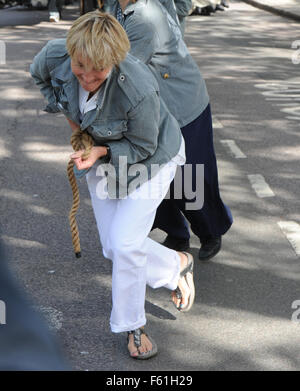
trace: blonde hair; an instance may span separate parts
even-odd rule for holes
[[[76,20],[71,27],[67,35],[66,46],[69,54],[71,58],[81,55],[83,57],[88,57],[96,69],[103,69],[108,68],[114,65],[119,65],[125,58],[130,48],[130,44],[126,32],[115,18],[107,13],[104,13],[97,10],[83,15]]]

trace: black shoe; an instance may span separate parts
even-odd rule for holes
[[[221,237],[216,237],[218,238],[211,238],[203,240],[200,239],[201,243],[201,247],[199,251],[199,258],[201,261],[205,261],[210,259],[213,257],[220,251],[221,247]]]
[[[210,16],[210,14],[215,12],[214,8],[210,5],[208,6],[204,6],[206,7],[201,8],[201,15],[206,16]]]
[[[210,14],[211,12],[205,7],[201,9],[201,11],[200,15],[203,16],[210,16]]]
[[[190,246],[189,239],[185,239],[179,238],[169,235],[168,235],[165,240],[162,244],[167,247],[174,250],[179,251],[184,251],[188,250]]]
[[[216,11],[225,11],[225,9],[223,5],[219,4],[216,6]]]
[[[191,14],[192,15],[201,15],[201,8],[197,6],[196,8],[195,6],[195,8]]]
[[[208,11],[208,12],[213,13],[217,12],[216,11],[216,8],[211,5],[209,5],[205,7]]]
[[[221,5],[224,7],[229,8],[229,3],[225,0],[221,0]]]

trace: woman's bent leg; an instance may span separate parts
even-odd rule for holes
[[[156,209],[168,191],[169,184],[175,175],[176,167],[175,163],[170,163],[160,170],[167,175],[157,175],[147,182],[125,199],[111,200],[99,199],[95,189],[99,180],[95,179],[95,171],[88,172],[88,182],[104,254],[113,261],[112,290],[112,296],[113,306],[111,316],[111,328],[113,332],[121,332],[133,330],[145,325],[146,321],[144,308],[145,300],[146,281],[153,287],[165,286],[174,290],[179,279],[180,259],[177,253],[158,244],[147,238],[154,220]],[[155,197],[148,197],[154,193]]]

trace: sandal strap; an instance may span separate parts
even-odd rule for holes
[[[132,330],[128,332],[128,337],[131,334],[133,334],[134,339],[134,343],[137,348],[141,346],[141,335],[144,334],[147,336],[143,328],[137,328],[139,329]]]
[[[177,299],[182,299],[182,293],[179,287],[177,287],[174,291]]]
[[[187,257],[188,259],[188,263],[186,267],[180,272],[180,277],[184,277],[188,272],[191,272],[192,274],[193,270],[194,262],[193,258],[189,253],[183,252]]]

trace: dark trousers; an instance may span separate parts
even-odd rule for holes
[[[97,1],[95,0],[85,0],[80,2],[80,11],[81,15],[86,14],[84,13],[90,12],[96,9],[98,5]]]
[[[217,165],[213,142],[212,117],[211,118],[210,104],[199,117],[189,124],[181,129],[185,141],[186,149],[186,164],[192,164],[192,176],[193,190],[197,189],[195,185],[197,180],[196,173],[196,164],[204,164],[204,201],[202,209],[192,210],[186,210],[186,204],[194,200],[186,199],[183,188],[181,199],[174,199],[174,181],[171,185],[169,199],[164,199],[158,208],[153,228],[158,228],[173,236],[184,239],[189,239],[190,235],[188,225],[185,218],[189,221],[192,232],[202,240],[211,237],[215,237],[223,235],[230,227],[233,221],[230,209],[224,204],[220,196],[219,190]],[[184,166],[179,168],[183,170]]]
[[[51,12],[61,12],[63,4],[63,0],[50,0],[48,4],[48,11]]]

